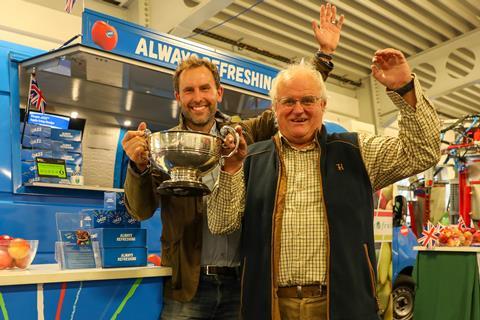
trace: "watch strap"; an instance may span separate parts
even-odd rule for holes
[[[389,91],[393,91],[400,95],[401,96],[403,96],[408,92],[414,89],[414,78],[412,78],[410,82],[409,82],[405,85],[397,89],[389,89]]]

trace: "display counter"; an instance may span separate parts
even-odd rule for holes
[[[27,270],[17,269],[0,271],[0,286],[13,285],[19,285],[43,283],[65,282],[84,281],[106,280],[134,278],[143,278],[169,276],[171,275],[171,268],[167,267],[157,267],[153,266],[124,268],[107,268],[85,269],[79,269],[61,270],[57,264],[39,264],[30,266]]]
[[[146,267],[60,270],[57,264],[39,264],[30,266],[28,270],[17,269],[0,271],[0,315],[0,319],[78,319],[82,318],[95,319],[158,319],[163,305],[163,277],[171,275],[171,268],[150,266]]]
[[[414,315],[414,320],[475,320],[480,319],[480,289],[478,256],[480,252],[480,247],[438,247],[430,249],[423,247],[414,247],[418,254],[413,274],[416,285]]]

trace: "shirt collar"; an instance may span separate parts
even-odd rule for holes
[[[286,146],[296,151],[307,151],[315,149],[319,146],[318,135],[319,130],[317,130],[314,136],[314,140],[308,145],[302,148],[298,148],[292,145],[284,135],[283,135],[279,130],[277,134],[279,135],[281,143],[282,149],[285,145]]]

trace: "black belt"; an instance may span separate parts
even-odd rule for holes
[[[285,298],[299,298],[297,299],[316,297],[320,296],[324,296],[327,292],[327,288],[325,285],[321,285],[317,284],[318,285],[310,285],[300,286],[302,285],[287,287],[279,287],[277,291],[278,297]]]
[[[235,276],[239,275],[239,267],[235,267],[217,266],[213,266],[207,265],[209,266],[201,266],[200,271],[202,274],[207,275],[218,275],[231,276]]]

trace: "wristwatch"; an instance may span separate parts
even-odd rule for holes
[[[331,54],[327,54],[323,52],[320,50],[318,50],[315,54],[315,59],[321,63],[325,64],[330,70],[333,69],[334,66],[332,61],[331,60],[333,59],[333,55]]]
[[[318,50],[315,55],[317,59],[323,59],[321,58],[328,60],[328,61],[332,60],[333,56],[332,54],[327,54],[323,52],[320,50]]]
[[[397,89],[388,89],[388,91],[393,91],[397,93],[398,94],[403,97],[406,93],[414,89],[414,80],[413,76],[410,82],[409,82],[405,85]]]

